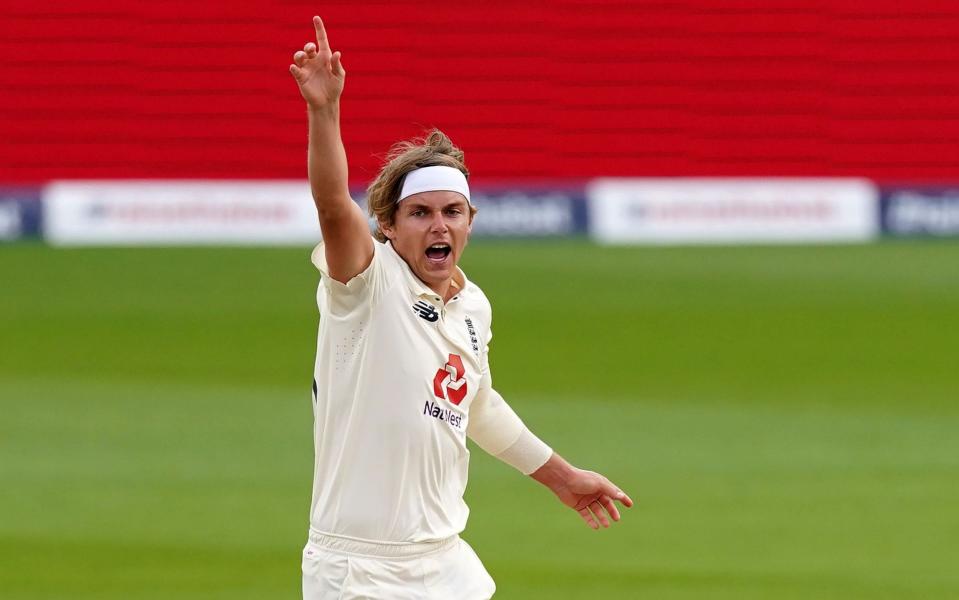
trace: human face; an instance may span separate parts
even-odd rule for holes
[[[380,223],[380,227],[397,252],[406,262],[417,277],[440,295],[446,298],[459,259],[467,243],[471,228],[472,218],[467,200],[459,193],[448,191],[430,191],[409,196],[398,204],[392,225]]]

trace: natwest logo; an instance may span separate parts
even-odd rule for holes
[[[435,396],[441,399],[445,399],[455,405],[459,405],[466,395],[467,391],[467,384],[465,374],[465,369],[461,357],[455,354],[450,354],[448,360],[444,367],[438,370],[433,381],[434,392]]]

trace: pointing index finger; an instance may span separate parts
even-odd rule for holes
[[[320,53],[326,52],[327,54],[330,50],[330,47],[324,25],[322,19],[318,16],[313,16],[313,24],[315,29],[317,41],[317,48]]]

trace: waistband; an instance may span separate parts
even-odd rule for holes
[[[308,541],[314,545],[325,550],[347,554],[379,558],[416,557],[447,549],[455,545],[460,536],[455,535],[445,539],[429,542],[403,543],[381,543],[324,533],[310,528]]]

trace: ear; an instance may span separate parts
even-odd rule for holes
[[[391,241],[395,240],[396,233],[393,225],[378,221],[378,225],[381,232]]]

